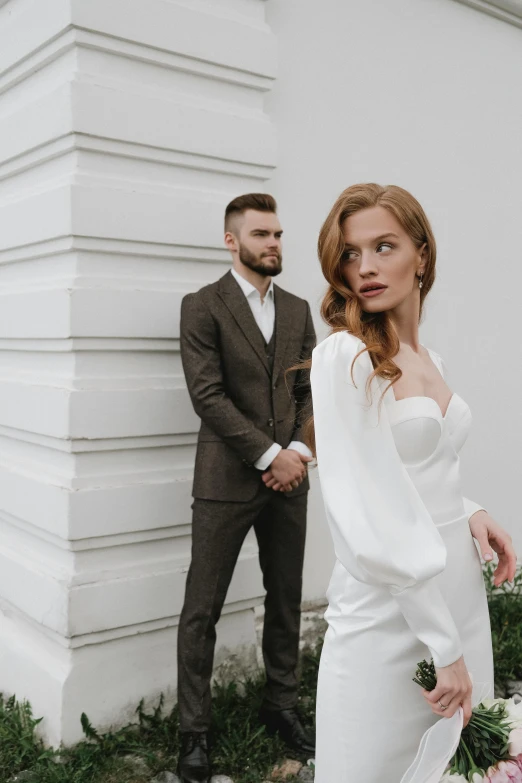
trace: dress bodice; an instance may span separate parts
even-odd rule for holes
[[[410,397],[395,401],[391,388],[385,396],[388,415],[396,448],[401,459],[435,524],[458,518],[464,514],[464,505],[459,466],[459,452],[466,440],[471,426],[471,412],[464,400],[454,393],[444,416],[436,400],[429,397]]]

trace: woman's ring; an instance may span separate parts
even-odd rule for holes
[[[438,703],[442,711],[445,711],[448,707],[450,705],[443,705],[439,699],[438,702]]]

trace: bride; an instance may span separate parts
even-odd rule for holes
[[[470,719],[472,681],[493,692],[493,668],[487,603],[475,537],[486,560],[499,553],[495,584],[514,578],[516,559],[509,535],[478,505],[462,497],[458,455],[471,427],[471,415],[466,402],[448,387],[441,357],[420,344],[418,329],[423,303],[435,280],[436,247],[430,224],[417,199],[400,187],[365,184],[349,187],[336,201],[319,234],[319,257],[328,286],[321,312],[333,333],[313,351],[311,376],[314,418],[310,425],[315,444],[322,491],[337,558],[328,591],[327,630],[318,676],[316,783],[399,783],[413,760],[424,732],[440,717],[451,718],[463,707],[464,724]],[[417,662],[432,656],[437,670],[437,689],[428,695],[412,682]]]

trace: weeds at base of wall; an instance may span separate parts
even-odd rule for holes
[[[114,732],[99,734],[84,714],[81,719],[86,740],[73,747],[57,751],[46,749],[36,734],[39,719],[33,718],[29,705],[17,703],[14,697],[6,700],[0,696],[0,783],[149,783],[163,770],[174,771],[177,763],[178,745],[178,719],[177,710],[164,714],[162,701],[152,712],[145,712],[141,704],[136,711],[137,722]],[[269,778],[273,766],[289,754],[279,740],[270,738],[258,724],[257,713],[262,699],[263,677],[259,674],[247,676],[240,684],[229,680],[214,687],[213,715],[215,743],[213,751],[214,773],[228,775],[237,783],[259,783]],[[492,583],[493,566],[487,566],[484,573],[490,611],[498,695],[505,695],[512,681],[522,680],[522,568],[518,572],[514,585],[495,588]],[[303,649],[301,659],[300,711],[306,725],[313,727],[315,711],[315,692],[321,644],[320,640],[315,646]]]
[[[0,698],[0,783],[147,783],[163,770],[175,771],[178,751],[178,717],[176,708],[168,714],[164,714],[162,701],[152,712],[145,712],[140,704],[137,710],[137,722],[114,732],[99,734],[83,714],[82,725],[86,740],[73,747],[57,751],[46,749],[36,735],[38,720],[33,718],[29,705],[17,703],[13,697],[7,700]],[[214,774],[227,774],[237,783],[259,783],[269,778],[274,766],[289,754],[280,740],[269,737],[259,723],[257,717],[263,694],[264,678],[258,674],[243,681],[240,688],[234,681],[215,685],[213,705],[213,733],[215,742],[212,755]],[[304,722],[313,727],[315,708],[315,689],[321,642],[314,647],[304,650],[301,657],[301,684],[299,708]]]
[[[501,691],[505,692],[509,682],[516,681],[522,681],[522,567],[518,570],[513,584],[507,583],[498,588],[494,586],[493,581],[494,566],[490,564],[484,568],[484,573],[490,617],[495,668],[495,677],[497,686]]]

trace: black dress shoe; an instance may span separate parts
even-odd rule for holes
[[[207,733],[186,732],[181,734],[181,745],[178,764],[178,773],[181,779],[181,783],[210,783],[211,777],[208,742],[208,737]]]
[[[287,709],[278,711],[261,708],[259,715],[261,723],[265,725],[267,732],[271,735],[278,734],[288,747],[303,754],[310,755],[315,755],[315,742],[305,730],[295,709]]]

